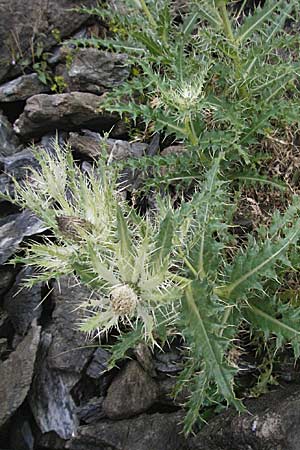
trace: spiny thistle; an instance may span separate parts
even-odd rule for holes
[[[228,184],[222,180],[220,173],[221,154],[215,161],[191,199],[174,209],[167,200],[159,200],[159,208],[147,216],[139,216],[116,193],[118,189],[117,176],[113,168],[101,160],[89,175],[84,175],[74,163],[69,148],[61,149],[55,142],[53,153],[36,152],[41,168],[31,171],[30,180],[21,185],[15,180],[15,198],[5,197],[20,206],[27,207],[36,213],[53,232],[56,238],[54,242],[47,238],[41,243],[30,243],[24,256],[16,257],[15,261],[35,266],[38,270],[34,279],[28,280],[28,285],[64,275],[74,275],[91,290],[91,296],[82,305],[82,330],[94,337],[109,332],[112,328],[119,329],[119,341],[112,348],[112,364],[125,355],[127,350],[143,340],[152,345],[159,345],[175,332],[182,335],[186,348],[184,367],[178,381],[178,389],[187,386],[191,394],[186,406],[185,432],[189,432],[205,406],[228,403],[239,409],[243,408],[242,402],[235,397],[234,382],[238,368],[231,358],[241,323],[248,323],[251,332],[263,331],[266,343],[270,335],[275,335],[277,349],[285,342],[291,343],[297,358],[300,352],[300,307],[278,295],[278,288],[287,271],[292,270],[289,253],[295,258],[300,236],[300,203],[297,197],[284,215],[275,214],[269,230],[259,229],[256,238],[249,236],[247,244],[236,250],[232,230],[233,205],[228,202]],[[62,187],[52,186],[58,171],[63,181]],[[126,325],[124,333],[120,324]]]

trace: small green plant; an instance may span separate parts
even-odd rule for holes
[[[31,170],[25,183],[15,182],[15,197],[5,196],[9,200],[33,211],[54,234],[55,240],[46,237],[43,243],[30,243],[22,256],[17,256],[14,260],[37,268],[35,277],[27,281],[27,286],[67,274],[74,275],[91,289],[91,295],[82,306],[82,330],[93,336],[100,336],[112,330],[119,330],[119,342],[112,347],[112,364],[125,355],[127,350],[143,340],[150,345],[161,345],[176,333],[181,335],[185,343],[184,365],[178,381],[178,390],[187,385],[191,396],[186,405],[185,432],[190,432],[195,422],[202,416],[205,406],[233,404],[239,410],[243,409],[242,401],[236,398],[234,383],[238,368],[230,357],[242,324],[246,322],[253,336],[257,329],[267,342],[270,336],[276,336],[276,350],[288,341],[292,346],[296,357],[300,355],[300,307],[287,300],[282,300],[278,292],[286,272],[293,270],[289,257],[293,259],[298,249],[300,234],[300,203],[297,197],[283,215],[276,213],[269,228],[258,229],[255,237],[251,235],[243,246],[237,247],[232,226],[232,218],[235,208],[230,201],[230,184],[222,179],[220,168],[222,153],[214,161],[192,198],[174,209],[169,198],[158,199],[158,208],[141,217],[121,199],[117,172],[102,159],[89,175],[84,175],[75,164],[69,148],[61,149],[56,142],[53,152],[35,152],[41,168]]]

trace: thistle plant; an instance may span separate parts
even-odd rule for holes
[[[104,40],[96,38],[71,41],[76,45],[94,46],[128,54],[132,70],[131,78],[107,95],[103,108],[144,121],[149,130],[157,130],[174,136],[196,152],[195,158],[205,162],[210,155],[222,151],[226,151],[226,159],[250,164],[253,151],[266,133],[299,122],[299,111],[298,92],[299,62],[296,57],[299,51],[299,33],[293,31],[293,23],[299,11],[299,1],[266,0],[263,7],[258,6],[250,13],[245,13],[242,5],[238,10],[233,2],[222,0],[188,2],[184,11],[176,10],[172,2],[167,0],[153,1],[127,0],[121,3],[126,13],[121,14],[114,4],[92,9],[82,9],[82,12],[97,15],[108,24],[111,32]]]
[[[300,228],[300,203],[297,197],[283,215],[275,214],[269,229],[262,228],[241,247],[236,246],[232,221],[235,206],[230,203],[230,184],[221,178],[220,167],[223,154],[216,158],[191,199],[174,208],[168,199],[158,199],[159,208],[143,216],[139,215],[122,200],[116,171],[101,159],[90,174],[83,174],[76,165],[68,148],[61,149],[56,143],[53,152],[35,152],[41,167],[31,171],[23,184],[15,183],[15,197],[9,199],[21,207],[31,209],[53,233],[54,238],[46,237],[42,243],[29,243],[24,255],[18,256],[14,260],[36,267],[36,276],[27,281],[27,285],[70,274],[90,288],[90,297],[81,305],[82,311],[81,330],[95,336],[119,331],[118,342],[112,346],[111,365],[126,355],[126,351],[142,340],[151,345],[161,345],[176,333],[181,335],[185,343],[184,362],[178,381],[178,390],[187,385],[190,391],[190,398],[186,405],[185,433],[191,431],[194,424],[203,414],[205,406],[231,404],[240,410],[244,407],[235,390],[235,376],[238,372],[238,366],[230,357],[237,344],[236,339],[243,324],[247,323],[251,333],[263,332],[266,344],[270,336],[276,336],[276,349],[287,342],[291,344],[297,358],[300,352],[300,307],[277,293],[287,271],[292,271],[292,263],[299,248]]]

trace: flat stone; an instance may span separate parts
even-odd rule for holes
[[[0,168],[4,171],[0,175],[0,192],[4,194],[8,193],[9,195],[14,196],[14,183],[12,177],[20,182],[25,178],[29,167],[36,168],[38,165],[36,158],[33,154],[31,149],[25,149],[10,156],[0,157]],[[0,198],[0,202],[5,200]]]
[[[12,155],[17,152],[20,146],[18,139],[14,131],[12,126],[6,117],[0,112],[0,157]]]
[[[3,266],[5,267],[0,267],[0,298],[11,286],[13,282],[14,278],[14,269],[11,267],[7,267]]]
[[[73,150],[77,151],[82,154],[91,158],[98,158],[106,152],[109,156],[109,162],[125,160],[129,158],[139,158],[147,153],[148,144],[142,143],[130,143],[127,141],[116,139],[105,139],[98,133],[88,130],[82,130],[81,134],[74,132],[69,134],[69,143]]]
[[[246,401],[246,406],[249,412],[239,414],[232,408],[228,411],[218,415],[210,421],[192,440],[190,450],[239,450],[243,449],[264,450],[299,450],[300,434],[300,389],[298,384],[287,388],[282,388],[264,395],[259,398]]]
[[[24,137],[28,137],[41,136],[47,132],[57,129],[70,130],[81,127],[92,128],[99,130],[106,131],[110,130],[113,125],[117,123],[119,119],[118,115],[100,111],[101,103],[104,99],[104,95],[100,96],[94,94],[81,92],[71,92],[73,93],[57,94],[53,95],[41,94],[31,97],[27,100],[24,111],[14,124],[14,128],[17,134]]]
[[[21,76],[0,86],[0,102],[9,102],[20,101],[25,100],[31,96],[43,93],[50,92],[50,87],[46,85],[39,80],[38,74],[32,73],[33,74],[25,75]]]
[[[32,0],[28,1],[20,0],[0,0],[0,80],[10,78],[22,72],[22,66],[17,64],[26,58],[33,64],[32,52],[36,52],[38,42],[44,52],[57,43],[52,32],[57,29],[60,34],[61,38],[71,35],[73,31],[78,30],[83,23],[86,22],[88,16],[74,11],[75,7],[84,5],[88,7],[93,7],[97,6],[98,0],[85,0],[80,3],[69,0]]]
[[[29,419],[20,412],[14,415],[11,422],[10,427],[11,432],[10,433],[10,448],[15,449],[30,450],[34,450],[34,441],[35,441],[33,433]]]
[[[86,338],[86,334],[82,332],[78,329],[78,324],[82,318],[82,311],[76,308],[92,294],[87,287],[80,285],[71,277],[62,277],[59,281],[55,283],[52,294],[52,298],[55,304],[54,310],[52,314],[53,321],[49,329],[53,336],[48,355],[49,357],[49,367],[52,369],[61,370],[74,373],[81,373],[84,368],[87,364],[94,350],[89,344]]]
[[[180,372],[182,369],[182,355],[178,352],[174,350],[170,350],[165,352],[157,351],[155,353],[154,365],[157,371],[163,373],[172,374]]]
[[[23,402],[29,390],[33,375],[34,365],[40,338],[40,327],[33,326],[14,352],[12,352],[7,360],[0,363],[0,406],[0,426],[6,423],[8,419],[12,416],[17,409]]]
[[[97,48],[86,48],[77,50],[73,57],[72,63],[68,71],[68,89],[75,91],[81,91],[90,92],[96,94],[101,94],[109,89],[119,86],[127,79],[130,73],[130,69],[128,66],[128,59],[127,55],[108,52],[96,49]]]
[[[26,267],[21,270],[17,276],[14,285],[6,295],[4,302],[4,307],[8,314],[9,318],[13,325],[15,330],[19,334],[24,335],[30,326],[33,320],[40,317],[42,310],[41,304],[42,298],[42,292],[41,294],[42,287],[41,283],[37,284],[29,289],[22,288],[22,282],[34,275],[32,267]]]
[[[51,334],[43,332],[36,367],[36,372],[29,395],[29,403],[36,422],[42,433],[53,431],[62,439],[69,439],[76,435],[79,423],[77,417],[75,404],[70,393],[71,388],[75,385],[79,378],[78,374],[65,373],[60,371],[51,369],[49,363],[48,350],[51,344],[52,337]]]
[[[111,355],[108,351],[100,347],[94,352],[94,353],[91,361],[87,368],[86,373],[90,378],[98,379],[102,376],[104,371],[107,370],[108,365],[108,361]]]
[[[36,217],[31,211],[27,210],[19,214],[13,214],[6,217],[0,220],[0,264],[4,264],[9,258],[17,250],[18,246],[22,241],[24,237],[33,235],[43,231],[46,229],[41,220]]]
[[[156,381],[151,378],[148,373],[142,369],[138,362],[134,361],[130,361],[113,380],[108,389],[107,395],[103,404],[103,410],[108,417],[113,419],[128,418],[146,411],[155,403],[159,396],[159,389]]]
[[[42,435],[38,443],[43,448],[54,450],[60,450],[64,449],[73,450],[156,450],[190,450],[189,445],[189,440],[185,439],[182,433],[182,421],[184,416],[182,412],[162,414],[143,414],[136,418],[118,421],[114,421],[102,420],[94,424],[79,427],[77,436],[65,443],[60,439],[53,435]]]
[[[76,412],[78,417],[80,421],[86,424],[97,422],[105,417],[105,413],[103,411],[103,403],[104,397],[102,397],[96,398],[98,397],[90,399],[87,403],[78,407],[77,408]]]

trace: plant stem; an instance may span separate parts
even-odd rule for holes
[[[156,29],[157,26],[152,14],[151,13],[145,1],[146,0],[140,0],[140,3],[144,12],[153,28]]]
[[[217,7],[219,11],[220,16],[222,20],[225,34],[229,40],[233,42],[235,41],[231,25],[228,15],[226,7],[226,0],[221,0],[217,2]]]
[[[185,126],[186,134],[192,145],[196,146],[198,143],[198,138],[196,134],[193,126],[192,121],[190,117],[186,117],[185,120]]]

